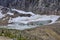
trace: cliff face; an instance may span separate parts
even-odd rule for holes
[[[5,7],[14,8],[26,11],[31,11],[35,13],[42,14],[52,14],[59,15],[60,13],[59,14],[60,10],[60,0],[0,0],[0,5]]]

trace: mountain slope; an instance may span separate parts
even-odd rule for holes
[[[52,15],[50,14],[60,15],[60,0],[0,0],[0,5],[3,6],[11,8],[14,8],[27,11],[31,11],[37,14],[37,13],[41,14],[45,14]]]

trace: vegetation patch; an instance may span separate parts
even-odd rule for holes
[[[0,36],[3,36],[11,38],[17,40],[26,40],[26,38],[22,36],[20,31],[18,30],[6,29],[0,29]]]

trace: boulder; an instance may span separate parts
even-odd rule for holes
[[[5,7],[1,9],[3,11],[0,13],[4,14],[8,14],[6,13],[10,10]]]

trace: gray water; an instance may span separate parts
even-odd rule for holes
[[[36,26],[46,25],[50,23],[51,21],[52,20],[47,20],[45,21],[39,21],[26,24],[10,24],[6,26],[0,26],[0,28],[4,28],[11,29],[22,30],[33,28],[38,27]]]

